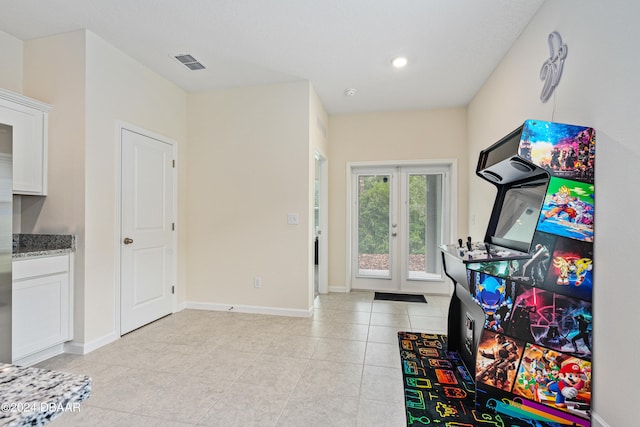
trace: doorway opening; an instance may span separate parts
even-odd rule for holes
[[[326,159],[317,151],[315,152],[314,205],[314,224],[313,231],[314,253],[313,271],[314,281],[314,297],[320,294],[324,294],[328,293],[328,246],[327,242],[328,232],[328,167]]]

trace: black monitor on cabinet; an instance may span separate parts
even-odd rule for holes
[[[484,240],[485,244],[515,251],[526,257],[529,253],[546,193],[550,177],[548,172],[526,159],[526,152],[529,148],[527,140],[522,141],[523,125],[480,153],[476,174],[497,187],[497,193]]]

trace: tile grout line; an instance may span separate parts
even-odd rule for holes
[[[371,329],[371,322],[373,310],[373,301],[370,306],[369,315],[369,321],[367,331],[367,337],[365,347],[365,351],[363,356],[361,372],[360,382],[358,390],[358,407],[356,413],[356,418],[355,422],[357,423],[359,418],[361,405],[362,395],[362,390],[364,385],[365,377],[365,368],[368,350],[369,350],[369,337]]]

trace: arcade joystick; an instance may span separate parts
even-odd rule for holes
[[[461,248],[463,247],[463,241],[460,237],[458,240],[458,247]]]
[[[466,245],[468,250],[471,251],[472,249],[472,247],[471,236],[468,236],[467,239]]]

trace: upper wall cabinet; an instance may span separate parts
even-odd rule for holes
[[[47,195],[47,154],[48,116],[51,106],[41,102],[0,88],[0,153],[13,154],[13,193],[27,195]]]

